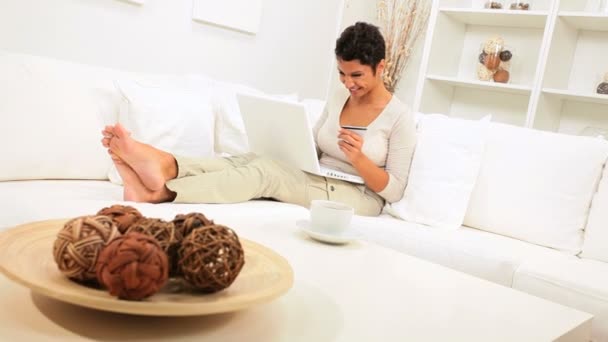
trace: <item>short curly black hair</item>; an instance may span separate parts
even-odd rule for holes
[[[358,60],[362,64],[371,66],[375,74],[378,63],[385,58],[386,48],[384,39],[378,27],[368,23],[362,22],[358,22],[353,25],[347,27],[336,41],[335,54],[337,58],[346,61]]]

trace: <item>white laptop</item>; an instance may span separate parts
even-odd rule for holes
[[[237,98],[248,138],[250,150],[254,153],[280,161],[306,172],[330,178],[338,179],[361,184],[365,183],[361,177],[322,166],[318,159],[312,130],[305,107],[298,103],[257,96],[238,94]]]

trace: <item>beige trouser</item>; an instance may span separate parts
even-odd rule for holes
[[[259,198],[269,198],[288,203],[309,207],[311,200],[320,199],[342,202],[352,206],[356,214],[371,216],[380,214],[385,201],[378,195],[363,185],[359,185],[307,173],[278,162],[251,153],[227,158],[213,158],[197,159],[180,157],[176,156],[178,171],[178,177],[167,182],[167,187],[177,193],[174,202],[189,203],[233,203],[246,201]]]

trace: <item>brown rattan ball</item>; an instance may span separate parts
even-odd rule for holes
[[[108,289],[111,295],[130,300],[140,300],[148,297],[156,293],[164,286],[168,279],[168,261],[167,256],[158,243],[153,237],[140,233],[130,232],[114,240],[102,250],[96,265],[96,271],[98,282]]]
[[[155,238],[160,245],[163,251],[167,252],[172,245],[178,242],[176,238],[174,224],[157,218],[143,218],[130,226],[127,232],[136,232],[145,234]]]
[[[217,292],[231,285],[238,275],[244,264],[244,251],[236,234],[232,229],[221,225],[211,225],[194,230],[183,240],[179,249],[179,263],[184,278],[194,287],[198,290],[207,293]]]
[[[169,249],[168,253],[171,265],[170,272],[170,276],[175,277],[182,276],[178,260],[179,260],[177,253],[180,245],[184,237],[188,236],[191,231],[205,226],[214,225],[213,221],[207,218],[204,214],[195,212],[187,214],[180,214],[176,215],[172,222],[174,223],[175,229],[175,237],[178,242],[173,247]]]
[[[208,219],[204,214],[200,213],[193,212],[188,214],[180,214],[176,215],[172,222],[174,223],[176,232],[176,238],[180,241],[185,237],[189,235],[192,230],[202,227],[212,225],[214,224],[213,220]]]
[[[106,216],[85,216],[75,218],[65,223],[64,227],[59,232],[53,246],[53,253],[54,259],[62,273],[72,279],[80,281],[88,281],[96,279],[95,270],[95,265],[99,255],[104,246],[121,235],[116,226],[110,218]]]
[[[131,225],[143,217],[143,215],[135,208],[130,206],[118,205],[114,205],[101,209],[96,215],[102,215],[109,216],[114,222],[118,228],[121,233],[125,233]]]

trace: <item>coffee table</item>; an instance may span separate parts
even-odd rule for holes
[[[296,228],[294,220],[265,220],[249,223],[245,228],[232,225],[241,236],[274,249],[289,261],[295,272],[294,286],[287,294],[272,302],[234,313],[192,317],[144,317],[104,312],[67,304],[38,295],[0,275],[0,340],[135,340],[158,341],[162,340],[181,341],[470,341],[590,341],[591,315],[388,249],[369,243],[357,242],[342,246],[325,245],[310,239]]]

